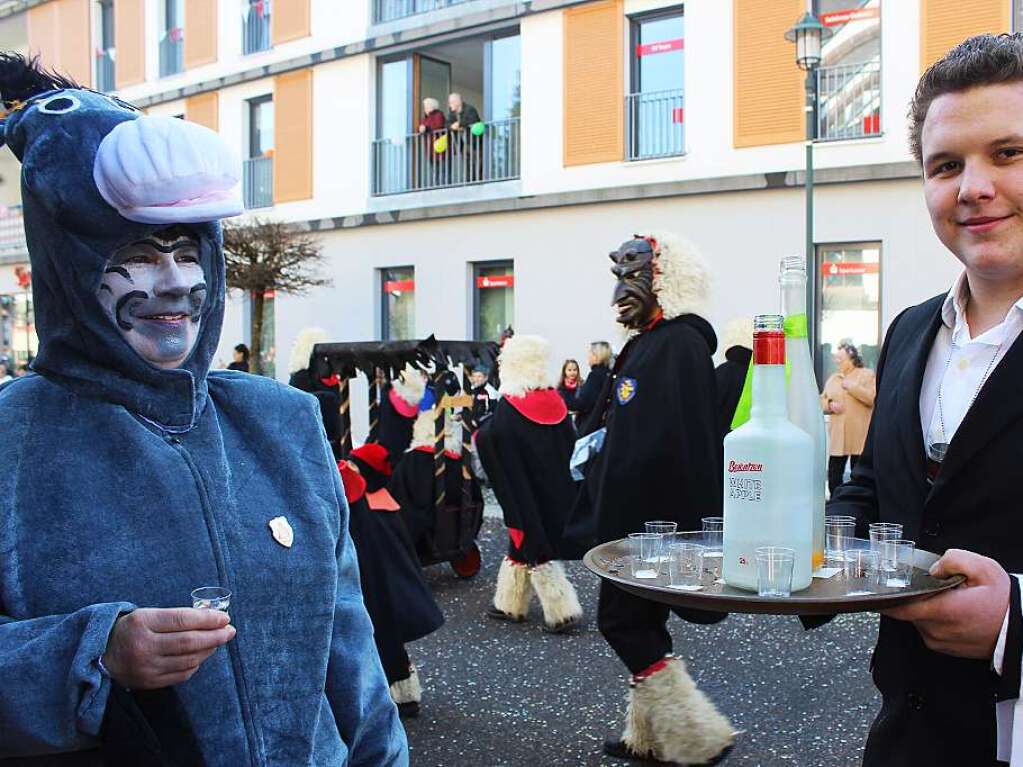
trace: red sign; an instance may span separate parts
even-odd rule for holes
[[[826,277],[853,275],[879,274],[879,264],[875,262],[824,262],[822,265],[822,274]]]
[[[18,267],[13,270],[19,287],[23,289],[28,289],[31,284],[31,271],[24,267]]]
[[[384,292],[388,293],[397,292],[414,292],[415,288],[415,280],[397,280],[395,281],[385,281],[383,285]]]
[[[873,135],[880,134],[880,116],[878,112],[876,112],[863,118],[863,130],[865,135]]]
[[[481,289],[498,288],[508,288],[514,286],[514,275],[496,275],[494,276],[482,276],[477,278],[477,287]]]
[[[676,124],[682,124],[684,121],[684,108],[678,107],[672,109],[672,122]]]
[[[823,25],[829,27],[839,26],[850,22],[863,21],[879,18],[879,8],[876,6],[864,8],[841,10],[823,14],[821,15],[820,20]]]
[[[684,39],[680,38],[652,43],[637,45],[637,57],[645,56],[683,50],[684,46]]]

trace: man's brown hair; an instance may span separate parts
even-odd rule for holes
[[[972,88],[1023,80],[1023,33],[997,35],[984,34],[971,37],[954,48],[929,68],[920,79],[910,109],[910,149],[918,162],[922,162],[921,136],[925,119],[931,103],[942,95],[966,91]]]

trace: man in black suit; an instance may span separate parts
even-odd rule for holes
[[[1008,573],[1023,573],[1023,510],[1020,503],[1020,463],[1023,458],[1023,341],[1017,340],[1023,327],[1023,97],[1023,35],[983,35],[965,41],[927,71],[919,83],[911,111],[911,145],[922,168],[925,199],[937,236],[966,268],[949,292],[903,312],[891,324],[878,367],[877,405],[865,449],[850,482],[836,491],[828,513],[855,513],[862,527],[875,520],[903,523],[905,538],[916,540],[920,548],[945,554],[932,570],[936,575],[965,574],[967,583],[942,595],[885,613],[870,668],[884,701],[867,741],[863,764],[873,766],[951,765],[977,767],[1008,759],[1006,727],[996,720],[996,701],[1019,698],[1021,629],[1019,582]],[[999,705],[1011,716],[1013,703]]]

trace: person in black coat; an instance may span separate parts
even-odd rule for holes
[[[426,387],[425,374],[408,364],[398,378],[388,384],[381,393],[379,408],[378,427],[375,437],[376,442],[386,448],[392,466],[396,468],[401,462],[413,438],[413,428]]]
[[[593,432],[593,428],[586,429],[591,416],[597,408],[598,402],[602,402],[602,395],[605,391],[611,372],[613,357],[611,345],[604,340],[591,343],[588,358],[588,362],[590,369],[589,374],[575,394],[574,403],[574,410],[576,414],[576,424],[581,434]]]
[[[245,344],[239,344],[234,347],[233,354],[233,361],[228,365],[228,369],[243,372],[249,372],[250,368],[249,364],[250,350]]]
[[[390,688],[391,695],[403,716],[418,716],[422,693],[418,674],[404,646],[431,633],[443,624],[444,618],[425,581],[411,540],[400,516],[400,506],[386,488],[392,472],[385,448],[377,444],[367,444],[352,450],[348,460],[339,464],[350,511],[349,527],[358,558],[364,600],[374,627],[374,639]]]
[[[590,507],[595,518],[597,543],[615,540],[643,530],[646,520],[676,520],[680,531],[701,529],[701,517],[721,515],[722,447],[713,363],[716,338],[711,326],[695,312],[707,298],[709,278],[702,258],[690,244],[673,235],[635,237],[610,255],[618,282],[613,295],[619,322],[634,333],[617,358],[595,422],[607,429],[603,449],[585,466],[585,478],[573,517]],[[598,629],[632,674],[625,733],[605,742],[605,753],[620,758],[639,758],[657,762],[700,764],[717,759],[730,748],[735,734],[729,722],[694,684],[680,658],[672,656],[672,640],[666,626],[670,608],[629,594],[603,580],[598,603]],[[715,623],[722,615],[677,610],[685,619]]]
[[[306,328],[299,333],[293,346],[289,366],[290,373],[289,385],[314,395],[319,402],[324,428],[335,459],[340,459],[342,451],[342,434],[340,380],[336,374],[323,378],[317,378],[311,371],[311,354],[315,344],[327,341],[326,331],[316,328]]]
[[[836,489],[828,513],[855,515],[861,536],[870,521],[902,523],[904,538],[915,540],[918,548],[943,555],[931,572],[939,576],[965,574],[966,584],[932,598],[889,610],[882,617],[870,670],[883,702],[868,736],[863,762],[867,767],[946,765],[990,766],[1023,757],[1012,745],[1022,726],[1019,699],[1023,632],[1018,574],[1023,573],[1023,517],[1020,513],[1019,457],[1023,454],[1023,405],[1019,383],[1023,375],[1023,226],[1018,213],[1023,203],[1023,170],[1016,151],[1003,148],[1004,137],[1018,134],[1018,109],[1023,108],[1023,36],[1016,34],[970,38],[933,65],[921,79],[911,110],[911,145],[923,168],[925,198],[936,234],[966,269],[949,292],[902,312],[890,325],[877,368],[877,396],[865,447],[848,483]]]
[[[752,358],[752,324],[750,318],[735,318],[726,328],[724,341],[722,345],[725,355],[725,361],[715,369],[718,392],[719,411],[721,418],[721,433],[726,436],[731,430],[731,425],[742,394]]]
[[[570,631],[583,616],[576,592],[559,562],[555,561],[562,530],[576,490],[569,468],[576,436],[565,403],[557,391],[549,386],[547,370],[550,349],[547,341],[537,336],[517,335],[505,343],[499,358],[503,395],[492,418],[484,422],[475,438],[480,459],[500,504],[509,536],[508,552],[500,566],[493,603],[487,612],[488,617],[515,622],[525,621],[534,590],[544,612],[544,629],[552,634]]]

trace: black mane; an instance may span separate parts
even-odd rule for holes
[[[37,95],[48,91],[66,89],[80,89],[80,85],[70,78],[47,69],[41,66],[38,55],[29,59],[16,52],[0,52],[0,97],[6,106],[16,102],[24,102]]]

